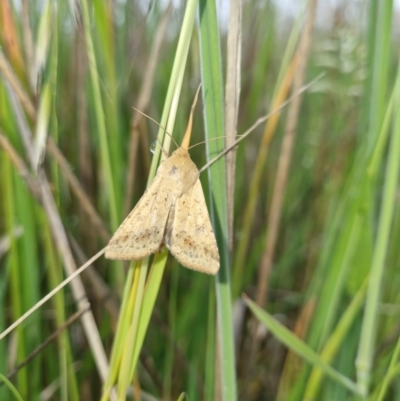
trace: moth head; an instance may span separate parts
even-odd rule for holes
[[[190,157],[188,150],[182,147],[180,147],[176,149],[172,154],[172,155],[183,156]]]

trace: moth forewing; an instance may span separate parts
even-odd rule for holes
[[[160,164],[155,177],[150,186],[139,201],[133,210],[124,221],[114,234],[106,248],[105,254],[106,258],[124,260],[134,260],[143,258],[158,251],[162,248],[164,241],[164,237],[171,209],[174,205],[176,197],[181,193],[181,178],[176,174],[169,174],[176,163],[173,155]]]
[[[180,263],[187,268],[214,275],[219,269],[219,255],[215,237],[210,221],[197,167],[190,158],[188,151],[181,146],[172,155],[161,164],[151,185],[130,214],[120,226],[106,247],[105,256],[111,259],[133,260],[140,259],[158,251],[165,244]]]
[[[161,203],[162,190],[159,189],[168,183],[162,182],[162,175],[156,175],[151,185],[128,216],[126,218],[114,234],[106,248],[105,253],[105,257],[110,259],[125,260],[137,260],[146,257],[159,250],[163,242],[164,231],[163,227],[166,227],[171,202],[171,198]]]
[[[173,256],[184,266],[194,270],[209,274],[216,274],[219,268],[219,254],[215,237],[210,220],[201,184],[198,178],[192,188],[181,196],[176,202],[174,221],[171,232],[166,239],[166,244]]]

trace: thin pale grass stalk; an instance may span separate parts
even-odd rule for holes
[[[103,249],[100,251],[90,259],[75,272],[61,283],[44,297],[36,304],[30,309],[21,316],[12,324],[5,330],[0,334],[0,341],[4,338],[23,322],[27,318],[35,311],[39,308],[57,293],[61,289],[69,283],[76,277],[82,273],[87,267],[97,259],[104,253],[105,249]]]
[[[32,351],[24,360],[14,367],[12,371],[7,374],[7,378],[10,379],[17,374],[19,370],[20,370],[27,365],[37,356],[61,334],[66,329],[82,316],[85,312],[89,310],[90,305],[87,303],[87,308],[79,310],[69,317],[61,326],[57,327],[55,331],[43,342]]]
[[[220,398],[225,401],[235,401],[237,397],[237,384],[235,366],[235,360],[232,313],[230,279],[229,230],[227,209],[226,170],[224,160],[220,160],[211,166],[208,172],[210,191],[210,211],[211,217],[220,255],[220,268],[216,276],[217,324],[217,337],[216,341],[218,349],[217,354],[221,367],[216,388],[220,390],[221,394],[216,394],[216,398]],[[215,2],[210,0],[201,0],[199,4],[200,38],[200,51],[201,69],[203,90],[204,118],[206,138],[211,139],[225,133],[223,81],[219,30],[217,20]],[[211,159],[213,155],[221,153],[225,146],[223,139],[207,142],[207,160]]]
[[[276,130],[277,125],[282,112],[277,112],[269,118],[265,127],[253,173],[251,180],[248,199],[243,215],[242,234],[235,257],[235,262],[233,272],[233,297],[238,296],[243,282],[243,275],[248,246],[250,239],[257,204],[259,197],[260,186],[264,171],[264,167],[268,153],[270,143]],[[288,95],[298,63],[298,57],[294,57],[283,79],[282,84],[278,89],[277,94],[272,103],[271,110],[274,110],[282,106]]]
[[[89,265],[83,274],[83,281],[88,283],[87,287],[92,289],[93,297],[99,301],[99,304],[103,304],[110,316],[113,326],[116,326],[120,307],[117,297],[103,278],[97,271],[95,265]],[[70,243],[78,261],[80,266],[81,266],[87,263],[88,259],[78,242],[71,236],[69,236]]]
[[[225,115],[226,121],[225,125],[226,145],[228,147],[234,143],[236,139],[241,85],[241,64],[242,42],[242,4],[241,0],[232,0],[230,6],[230,11],[227,44],[227,50],[225,96]],[[232,252],[233,238],[234,202],[235,184],[235,180],[236,149],[226,155],[227,184],[227,198],[228,202],[227,206],[228,210],[229,246],[230,252]]]
[[[163,16],[159,24],[145,70],[146,71],[138,98],[136,107],[140,110],[145,111],[149,104],[151,98],[151,94],[154,83],[154,78],[161,46],[163,42],[165,33],[171,10],[171,6],[169,6]],[[128,158],[128,164],[126,178],[126,188],[123,211],[124,215],[128,214],[132,207],[133,185],[136,172],[136,162],[140,128],[139,126],[143,116],[139,113],[134,111],[131,119],[130,126],[131,131],[130,136]]]

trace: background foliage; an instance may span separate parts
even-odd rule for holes
[[[196,2],[171,6],[135,1],[1,1],[0,12],[0,333],[102,247],[146,189],[158,126],[133,110],[132,106],[163,122],[168,88],[173,82],[179,37],[191,44],[182,62],[182,86],[173,134],[180,144],[198,82],[203,82],[203,103],[196,109],[192,144],[223,134],[223,125],[229,126],[230,101],[240,94],[236,132],[241,134],[260,117],[270,112],[322,72],[324,76],[250,135],[238,147],[234,172],[228,163],[227,174],[234,174],[234,222],[228,234],[229,213],[222,218],[223,226],[216,229],[221,253],[231,275],[223,268],[217,279],[184,269],[170,256],[159,287],[152,288],[156,301],[148,329],[140,319],[138,330],[147,331],[128,398],[143,399],[176,400],[185,391],[190,400],[390,400],[399,399],[399,238],[398,175],[400,152],[398,9],[393,1],[338,2],[334,7],[327,1],[296,2],[286,7],[270,1],[242,2],[240,90],[225,93],[229,53],[227,3],[219,4],[219,20],[214,19],[215,2],[201,1],[194,26],[181,24]],[[65,328],[25,366],[12,375],[10,385],[0,387],[0,400],[13,399],[12,384],[24,400],[99,400],[108,374],[106,359],[110,355],[116,333],[121,302],[127,299],[140,271],[100,257],[82,276],[82,283],[68,285],[0,342],[0,380],[9,374],[57,329]],[[229,206],[229,189],[225,194],[223,163],[200,175],[207,200],[212,199],[214,223]],[[190,155],[199,168],[220,149],[221,143],[193,148]],[[84,311],[85,320],[67,321],[78,311]],[[154,258],[154,268],[164,261]],[[232,240],[230,256],[228,235]]]

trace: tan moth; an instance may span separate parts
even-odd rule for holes
[[[192,107],[187,129],[181,146],[168,158],[162,162],[158,168],[156,176],[147,190],[134,208],[114,234],[105,250],[105,257],[110,259],[127,260],[136,260],[141,259],[159,251],[166,246],[174,257],[184,266],[190,269],[209,274],[216,274],[220,265],[217,244],[210,220],[199,176],[199,171],[190,157],[188,150],[190,139],[193,111],[197,96]]]

